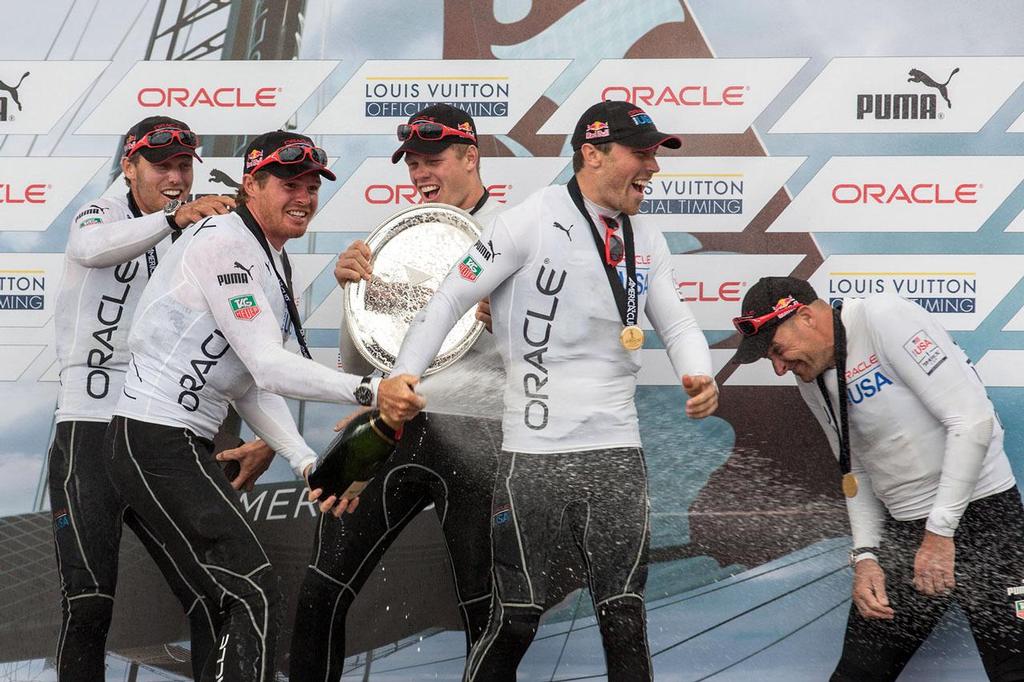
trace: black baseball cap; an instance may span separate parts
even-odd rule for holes
[[[180,130],[192,132],[187,124],[179,120],[164,116],[154,116],[143,119],[130,128],[124,138],[122,155],[126,157],[137,142],[149,134],[159,130]],[[176,156],[183,155],[189,155],[202,162],[195,150],[195,146],[182,145],[178,137],[174,137],[169,144],[157,147],[142,146],[136,152],[151,163],[159,163]]]
[[[274,161],[260,168],[281,179],[288,179],[315,170],[322,176],[332,181],[336,180],[336,175],[326,167],[326,153],[315,145],[311,138],[294,132],[277,130],[262,134],[252,139],[246,149],[243,160],[243,174],[248,174],[267,158],[280,149],[294,145],[304,146],[316,150],[323,160],[322,164],[307,155],[303,160],[293,163],[281,163]]]
[[[663,146],[674,149],[680,148],[682,143],[679,137],[658,131],[653,121],[647,113],[632,103],[618,100],[606,100],[592,106],[585,111],[576,124],[571,141],[573,151],[578,151],[584,143],[597,144],[616,142],[637,149],[648,149],[658,146]]]
[[[428,106],[409,117],[407,124],[412,124],[419,121],[428,121],[437,123],[472,135],[473,139],[452,135],[448,135],[436,140],[425,140],[414,134],[404,141],[391,157],[392,163],[397,163],[406,152],[428,155],[439,153],[453,144],[468,144],[477,146],[477,133],[474,120],[469,114],[461,109],[443,103]]]
[[[812,303],[819,299],[811,285],[805,280],[794,277],[763,277],[748,290],[741,303],[742,317],[755,317],[769,314],[780,301],[790,297],[802,304]],[[756,333],[750,336],[742,336],[740,345],[732,359],[732,363],[743,364],[752,363],[766,356],[776,330],[789,317],[773,319],[764,324]]]

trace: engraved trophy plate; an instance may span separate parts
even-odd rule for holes
[[[366,241],[371,251],[372,279],[347,284],[344,293],[346,327],[359,352],[375,367],[386,372],[391,371],[402,341],[415,314],[424,307],[450,270],[480,237],[481,228],[468,213],[445,204],[427,203],[403,210],[393,215],[371,232]],[[454,363],[471,347],[484,329],[484,325],[475,319],[475,307],[464,315],[446,337],[438,354],[423,374],[429,375]]]

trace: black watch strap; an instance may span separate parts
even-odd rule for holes
[[[354,396],[358,404],[365,406],[370,406],[373,401],[373,392],[371,384],[372,375],[366,375],[362,380],[354,392]]]

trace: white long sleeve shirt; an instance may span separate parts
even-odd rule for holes
[[[1010,489],[1016,483],[1003,446],[1003,431],[984,387],[965,354],[935,319],[919,306],[892,294],[845,300],[842,315],[847,337],[847,387],[852,471],[859,481],[858,494],[847,502],[855,547],[879,546],[885,510],[899,521],[927,519],[926,529],[942,536],[953,536],[968,502]],[[816,383],[798,381],[799,391],[824,430],[838,458],[837,428]],[[823,375],[833,406],[838,410],[836,371],[832,368]]]
[[[126,197],[103,197],[80,207],[70,225],[61,289],[57,295],[55,318],[56,353],[59,365],[60,386],[57,400],[56,421],[109,421],[120,395],[128,362],[127,341],[129,324],[151,273],[169,246],[171,229],[162,212],[137,217],[133,214]]]
[[[622,323],[599,255],[585,220],[562,185],[540,190],[491,221],[480,240],[452,270],[426,308],[415,319],[403,343],[393,372],[420,375],[435,356],[446,334],[460,317],[480,300],[490,295],[494,336],[505,365],[503,449],[516,452],[549,453],[641,446],[634,397],[641,352],[625,350],[619,341]],[[712,367],[707,343],[687,305],[678,298],[664,235],[637,222],[634,226],[639,304],[664,342],[677,375],[711,375]]]
[[[228,404],[233,403],[243,418],[277,453],[285,456],[298,474],[315,459],[315,454],[303,441],[281,396],[331,402],[355,403],[354,392],[361,378],[321,366],[283,348],[292,324],[270,260],[245,224],[240,211],[206,219],[195,226],[191,236],[175,242],[156,271],[139,304],[128,341],[132,358],[122,395],[114,413],[142,421],[190,429],[200,436],[211,438],[226,415]]]

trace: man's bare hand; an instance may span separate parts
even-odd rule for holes
[[[360,406],[349,414],[339,420],[335,425],[333,429],[335,432],[339,432],[345,429],[350,422],[358,416],[371,410],[372,408]]]
[[[894,618],[894,611],[891,607],[886,592],[884,571],[874,559],[864,559],[855,563],[852,595],[852,599],[861,616],[867,619],[881,619],[890,620]]]
[[[492,325],[491,310],[489,298],[486,298],[479,302],[476,310],[475,317],[478,321],[483,322],[487,331],[490,333],[492,332]]]
[[[394,429],[416,416],[426,405],[425,398],[415,393],[413,387],[419,383],[419,378],[408,374],[403,374],[382,380],[379,386],[377,394],[377,404],[386,423]]]
[[[307,497],[309,502],[318,502],[318,507],[322,513],[331,513],[337,518],[346,511],[350,513],[354,512],[358,506],[359,502],[359,496],[351,499],[342,498],[332,495],[324,499],[320,499],[324,492],[320,488],[309,490]],[[308,488],[309,486],[308,477],[314,465],[308,465],[303,473]]]
[[[226,214],[235,208],[236,204],[234,198],[223,195],[207,195],[190,202],[181,205],[175,213],[174,219],[179,228],[184,228],[209,216]]]
[[[693,419],[701,419],[713,414],[718,405],[718,388],[712,377],[703,375],[690,376],[685,374],[682,378],[683,388],[690,397],[686,404],[686,415]]]
[[[348,282],[355,282],[361,279],[370,280],[372,272],[371,251],[365,242],[361,240],[356,240],[343,252],[339,256],[334,269],[334,275],[340,286],[344,287]]]
[[[269,467],[275,454],[273,449],[261,439],[256,439],[232,449],[225,450],[217,454],[216,459],[220,462],[237,461],[240,467],[239,474],[230,482],[233,489],[251,491],[256,481]]]
[[[955,544],[953,538],[938,535],[926,530],[920,547],[915,557],[914,568],[914,586],[922,594],[932,596],[948,594],[955,586],[954,568],[955,564]]]

